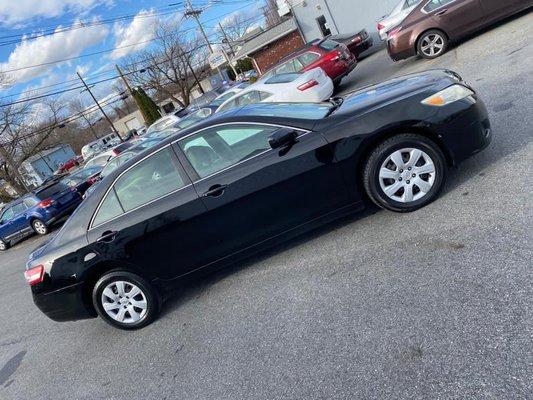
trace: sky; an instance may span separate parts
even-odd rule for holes
[[[183,1],[177,0],[0,0],[0,71],[4,71],[10,78],[11,85],[0,87],[0,104],[21,99],[29,94],[33,96],[78,85],[76,70],[92,82],[115,76],[114,65],[123,63],[126,57],[154,45],[150,40],[157,25],[162,21],[173,22],[180,30],[197,29],[192,19],[183,19]],[[205,9],[201,17],[208,34],[214,34],[217,23],[230,21],[236,14],[259,15],[258,0],[191,0],[193,6]],[[100,98],[109,95],[112,89],[113,81],[95,85],[94,90]],[[63,96],[70,98],[89,95],[85,92],[80,94],[77,90]],[[106,20],[128,15],[132,17],[122,20],[102,23]],[[52,62],[65,59],[71,60],[57,64]],[[51,32],[58,32],[50,35],[42,35]],[[44,64],[33,68],[25,67]]]

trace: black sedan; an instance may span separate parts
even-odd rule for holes
[[[171,290],[199,273],[224,266],[274,244],[364,207],[366,197],[382,208],[399,212],[412,212],[436,199],[443,185],[448,168],[485,148],[491,141],[491,130],[486,108],[473,89],[455,73],[447,70],[435,70],[397,78],[321,104],[255,104],[217,115],[179,132],[130,160],[105,177],[54,238],[31,255],[25,274],[37,306],[54,321],[67,321],[99,316],[112,325],[124,329],[140,328],[152,322]]]

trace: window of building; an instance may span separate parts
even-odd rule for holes
[[[328,26],[328,24],[325,17],[323,15],[316,18],[316,20],[323,37],[327,37],[327,36],[331,35],[331,31]]]

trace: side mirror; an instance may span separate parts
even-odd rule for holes
[[[276,149],[284,147],[293,145],[297,140],[298,134],[295,130],[289,129],[280,129],[275,132],[270,136],[268,140],[270,145],[272,149]]]

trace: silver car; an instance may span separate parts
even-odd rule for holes
[[[422,0],[401,0],[396,7],[392,10],[390,14],[381,19],[378,23],[377,28],[381,39],[386,41],[389,32],[400,24],[414,9]]]

